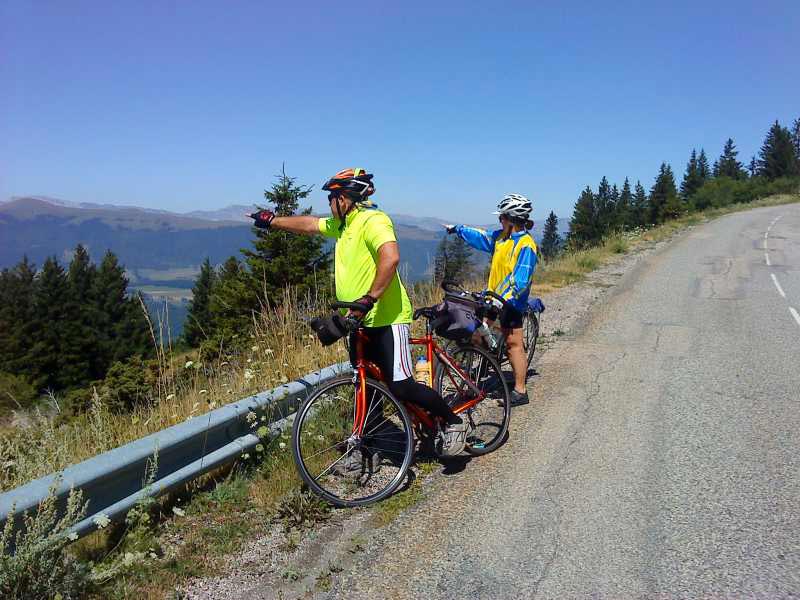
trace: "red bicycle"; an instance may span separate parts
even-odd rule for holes
[[[355,365],[352,375],[343,375],[318,387],[295,413],[292,436],[292,451],[300,476],[312,491],[330,503],[343,507],[363,506],[386,498],[404,483],[418,444],[432,442],[435,449],[443,423],[416,404],[399,401],[385,385],[384,375],[376,365],[364,358],[363,346],[368,337],[360,322],[347,318],[348,325],[355,334]],[[432,322],[437,316],[434,306],[415,310],[414,318],[426,318],[426,335],[409,341],[414,345],[423,346],[429,363],[434,366],[431,384],[468,424],[465,451],[473,455],[482,455],[497,449],[505,441],[510,421],[509,388],[496,358],[482,348],[466,344],[455,347],[448,353],[434,340]],[[331,306],[335,309],[364,309],[360,304],[337,302]]]

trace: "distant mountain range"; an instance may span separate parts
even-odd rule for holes
[[[200,264],[207,257],[216,265],[232,255],[239,255],[239,249],[250,247],[253,233],[245,214],[253,210],[253,206],[235,205],[212,211],[195,211],[184,214],[140,207],[72,202],[43,196],[16,197],[0,205],[0,268],[13,266],[25,255],[39,266],[48,256],[55,256],[65,264],[69,261],[75,246],[80,242],[86,246],[96,262],[108,248],[114,251],[127,269],[132,285],[142,288],[153,287],[176,289],[190,288]],[[400,214],[391,214],[399,241],[406,277],[412,281],[427,277],[439,242],[444,234],[443,225],[449,220]],[[533,232],[540,239],[539,222]]]

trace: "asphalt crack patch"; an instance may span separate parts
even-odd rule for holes
[[[560,533],[564,510],[553,496],[552,491],[561,479],[561,474],[569,464],[573,448],[579,440],[589,416],[594,401],[601,392],[600,379],[614,371],[620,362],[627,358],[627,352],[623,351],[620,355],[611,362],[608,367],[596,373],[591,383],[591,392],[581,401],[584,405],[580,421],[576,426],[567,445],[561,462],[556,468],[543,487],[549,503],[555,507],[560,507],[556,513],[554,529],[553,551],[543,568],[541,576],[534,581],[532,598],[536,598],[541,585],[546,579],[553,564],[558,556],[560,548]]]

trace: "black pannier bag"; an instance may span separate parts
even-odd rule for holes
[[[444,301],[437,306],[437,317],[431,322],[436,334],[447,339],[460,341],[471,336],[480,324],[480,320],[478,316],[479,304],[470,297],[447,293]]]

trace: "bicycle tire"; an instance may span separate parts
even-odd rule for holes
[[[529,310],[525,312],[523,319],[523,342],[527,355],[526,372],[530,369],[539,336],[539,320],[536,312]],[[529,332],[529,327],[526,321],[530,321],[530,335]]]
[[[414,438],[411,420],[403,404],[394,397],[384,384],[367,378],[369,413],[376,404],[375,393],[379,394],[395,412],[396,418],[389,423],[389,427],[403,430],[399,433],[392,432],[395,441],[389,443],[386,439],[374,443],[383,443],[384,447],[365,446],[357,448],[363,458],[368,454],[366,448],[378,448],[363,460],[364,464],[377,455],[380,462],[386,461],[396,468],[396,472],[387,476],[385,470],[383,477],[375,477],[385,467],[380,464],[375,472],[371,464],[362,468],[369,468],[369,473],[346,467],[344,475],[330,468],[347,456],[346,462],[355,451],[343,436],[352,433],[353,415],[357,385],[350,374],[336,378],[314,390],[311,396],[301,404],[295,416],[292,433],[292,449],[294,461],[299,474],[304,482],[312,492],[337,507],[352,507],[363,506],[377,502],[391,495],[405,480],[414,455]],[[319,469],[311,468],[311,460],[332,450],[327,457],[317,460],[322,465],[341,451],[343,443],[348,445],[345,454],[318,475],[312,474]],[[341,489],[364,487],[362,483],[354,486],[365,474],[364,484],[369,480],[371,487],[365,490],[366,496],[342,497]],[[336,388],[342,388],[341,399],[330,400],[326,406],[327,395],[333,393]],[[352,406],[345,415],[345,405],[348,395]],[[389,460],[381,456],[381,452],[393,454]],[[318,412],[319,423],[314,423],[312,418]],[[373,428],[381,427],[384,421],[389,422],[388,417]],[[326,449],[313,454],[317,446]],[[365,442],[370,435],[367,431],[364,437]],[[334,445],[326,446],[335,439]],[[389,436],[381,432],[384,439]],[[307,445],[309,453],[304,454]],[[322,435],[329,431],[330,436]]]
[[[464,344],[457,347],[447,355],[463,369],[465,361],[461,358],[470,353],[478,356],[480,360],[476,365],[477,383],[479,390],[482,383],[488,386],[487,397],[475,406],[461,414],[462,418],[466,417],[471,426],[471,432],[467,439],[466,452],[473,455],[482,455],[494,451],[503,443],[507,435],[511,417],[510,390],[499,363],[491,352],[472,344]],[[452,404],[464,395],[470,393],[465,388],[461,391],[449,392],[444,388],[446,383],[453,384],[449,377],[445,380],[445,374],[451,369],[440,360],[437,366],[434,384],[436,391]],[[478,418],[493,418],[495,421],[475,422],[477,413],[491,416]],[[471,358],[466,369],[472,370],[473,361]],[[453,393],[459,395],[455,399],[451,398]],[[498,408],[501,417],[495,417]]]

